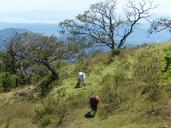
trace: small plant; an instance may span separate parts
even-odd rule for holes
[[[56,96],[45,99],[42,103],[36,106],[34,112],[35,112],[35,116],[34,118],[35,122],[39,124],[40,127],[45,127],[52,123],[58,123],[56,124],[61,125],[63,123],[66,116],[69,112],[69,101],[64,101],[67,100],[63,97],[67,96],[65,94],[65,90],[63,89],[59,89]]]
[[[61,125],[63,123],[66,116],[67,114],[68,116],[69,108],[69,103],[64,101],[65,102],[60,102],[62,103],[58,104],[57,115],[58,119],[57,124]]]
[[[35,108],[34,112],[35,112],[34,122],[38,123],[39,126],[44,128],[45,127],[51,123],[51,120],[49,115],[48,117],[49,112],[49,108],[48,110],[45,106],[39,105],[38,104]]]

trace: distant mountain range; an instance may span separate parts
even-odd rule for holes
[[[31,32],[25,29],[19,29],[13,28],[9,28],[7,29],[0,30],[0,47],[2,48],[3,47],[5,42],[15,37],[16,33],[18,33]]]
[[[59,28],[57,24],[50,24],[34,23],[30,24],[12,23],[0,23],[0,47],[2,47],[4,43],[5,40],[13,38],[17,32],[20,33],[24,32],[28,32],[41,33],[47,35],[54,35],[61,39],[65,38],[64,37],[64,35],[60,35],[58,31],[59,29],[57,28]],[[171,33],[165,32],[164,31],[159,33],[148,36],[147,31],[146,25],[143,25],[135,30],[133,34],[129,37],[126,43],[127,46],[135,46],[139,44],[148,43],[155,43],[167,41],[171,39]]]
[[[37,23],[8,23],[0,22],[0,30],[10,28],[25,29],[36,33],[40,33],[48,35],[56,35],[57,37],[58,33],[58,26],[57,24],[53,24]]]

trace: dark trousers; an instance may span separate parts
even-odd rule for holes
[[[98,102],[97,99],[93,98],[95,97],[90,97],[90,106],[92,110],[92,112],[93,110],[95,114],[97,110],[97,106]]]

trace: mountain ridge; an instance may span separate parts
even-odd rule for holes
[[[0,47],[2,48],[8,40],[9,40],[15,37],[16,34],[19,33],[32,32],[26,29],[22,29],[14,28],[10,27],[12,28],[8,28],[6,29],[0,30]]]
[[[62,40],[64,40],[66,37],[66,35],[63,35],[59,33],[59,26],[56,24],[38,23],[8,23],[0,22],[0,48],[4,42],[7,38],[11,39],[17,31],[18,32],[31,32],[46,35],[53,35]],[[130,47],[134,47],[138,45],[140,45],[146,43],[155,43],[166,42],[170,40],[171,38],[170,33],[163,31],[162,32],[150,35],[148,34],[147,29],[148,26],[143,24],[144,25],[141,25],[135,29],[133,34],[129,36],[125,44],[126,46]]]

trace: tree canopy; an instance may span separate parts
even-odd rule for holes
[[[133,32],[137,24],[144,19],[147,20],[150,16],[149,12],[154,8],[155,8],[151,2],[147,2],[144,0],[138,3],[135,3],[135,1],[128,1],[128,3],[126,7],[125,13],[118,13],[117,2],[116,0],[105,0],[107,1],[96,3],[97,4],[92,4],[90,8],[82,14],[80,14],[74,19],[67,19],[60,23],[61,31],[63,33],[68,33],[74,36],[81,38],[83,38],[94,44],[102,44],[110,48],[110,49],[114,51],[121,48],[123,46],[127,39]]]
[[[169,30],[167,31],[171,32],[171,20],[167,18],[157,18],[159,19],[155,19],[151,24],[151,26],[149,30],[149,31],[151,34],[154,33],[159,32],[165,30]]]
[[[78,44],[73,42],[67,42],[59,41],[56,37],[52,36],[45,36],[37,34],[31,33],[24,33],[22,34],[17,34],[13,39],[8,41],[6,46],[4,50],[6,60],[5,58],[4,60],[9,63],[10,67],[14,73],[14,74],[18,73],[18,71],[21,73],[24,78],[27,78],[29,84],[28,74],[27,72],[34,70],[34,66],[35,64],[40,65],[39,68],[40,70],[41,66],[43,66],[47,69],[50,74],[50,76],[48,80],[43,88],[44,88],[48,89],[48,85],[53,81],[55,80],[59,80],[59,78],[58,69],[54,69],[53,62],[58,62],[62,60],[66,60],[74,58],[79,52],[81,48],[82,47]]]

